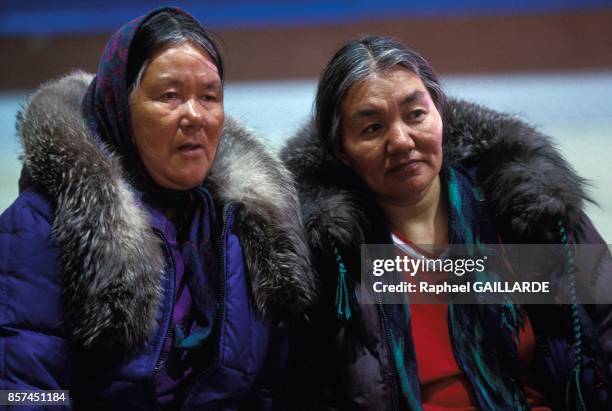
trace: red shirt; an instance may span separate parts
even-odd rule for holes
[[[448,305],[444,303],[438,304],[414,304],[410,305],[412,328],[412,334],[418,368],[418,376],[420,381],[422,402],[424,411],[467,411],[478,410],[478,405],[470,381],[460,368],[454,356],[448,324]],[[535,336],[529,319],[527,315],[523,316],[524,324],[519,333],[518,353],[521,360],[527,369],[532,362],[535,355]],[[552,411],[549,407],[545,406],[544,395],[528,383],[528,375],[524,375],[523,380],[523,386],[528,402],[534,411]],[[426,255],[428,253],[394,231],[394,242],[401,242],[417,253]]]
[[[414,304],[410,306],[412,326],[412,333],[418,367],[418,375],[421,387],[421,393],[424,411],[477,410],[477,403],[470,381],[460,368],[453,354],[448,325],[448,306],[444,304]],[[524,316],[524,325],[519,333],[518,353],[523,363],[528,366],[533,360],[535,353],[535,338],[529,318]],[[544,406],[544,395],[525,382],[528,376],[524,376],[524,387],[528,402],[534,411],[551,411],[549,407]]]

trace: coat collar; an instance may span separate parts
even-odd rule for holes
[[[580,231],[583,202],[589,200],[584,191],[585,183],[560,154],[550,139],[529,125],[515,118],[466,101],[451,99],[444,116],[444,155],[446,161],[453,162],[475,171],[477,183],[483,191],[489,212],[505,238],[521,243],[558,242],[557,222],[561,221],[569,231]],[[327,253],[330,248],[329,239],[339,246],[354,249],[366,241],[367,234],[373,231],[372,213],[379,212],[356,175],[327,152],[313,125],[310,121],[285,146],[281,152],[281,157],[296,179],[306,227],[312,247]]]
[[[73,341],[82,348],[111,347],[125,353],[142,345],[155,326],[155,316],[161,296],[161,279],[164,263],[159,240],[149,226],[148,216],[141,208],[115,154],[92,137],[81,114],[80,105],[92,76],[82,72],[75,72],[61,79],[43,84],[19,114],[17,126],[24,152],[24,162],[33,182],[43,188],[55,203],[56,211],[52,229],[60,252],[59,265],[62,272],[66,327]],[[216,158],[205,184],[215,199],[223,203],[236,202],[241,203],[237,216],[244,253],[256,306],[262,314],[299,315],[315,298],[313,278],[309,262],[309,251],[299,213],[298,199],[293,182],[283,165],[267,151],[260,142],[234,120],[227,118]]]

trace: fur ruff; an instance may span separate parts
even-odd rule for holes
[[[548,137],[516,118],[462,100],[450,99],[444,118],[444,133],[443,146],[445,159],[468,167],[477,166],[477,179],[487,199],[489,210],[503,235],[519,243],[558,242],[557,221],[563,222],[569,231],[579,231],[584,200],[590,201],[585,192],[585,181],[576,174]],[[366,241],[366,233],[370,232],[369,210],[375,207],[356,175],[326,151],[311,120],[285,145],[280,156],[296,179],[303,210],[304,222],[312,247],[327,256],[330,252],[330,240],[343,248],[354,249]]]
[[[56,211],[52,230],[60,251],[59,267],[63,275],[63,294],[66,326],[73,343],[85,349],[103,348],[107,352],[129,352],[142,345],[155,327],[155,314],[161,298],[164,261],[160,240],[151,230],[146,213],[139,207],[116,155],[91,135],[81,114],[81,101],[92,76],[82,72],[75,72],[65,77],[42,85],[19,114],[17,128],[23,147],[23,159],[32,181],[43,188],[53,199]],[[237,219],[256,306],[262,314],[299,315],[315,298],[315,287],[309,261],[309,250],[299,214],[298,198],[290,175],[281,163],[267,152],[263,145],[235,121],[227,118],[216,158],[206,183],[217,201],[242,203]]]

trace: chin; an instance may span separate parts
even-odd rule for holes
[[[430,186],[434,179],[431,175],[420,174],[418,175],[406,176],[402,178],[395,182],[394,187],[397,187],[397,190],[406,190],[418,192]]]
[[[186,185],[191,185],[192,188],[201,185],[208,175],[210,170],[209,168],[200,168],[183,174],[182,179]]]
[[[205,181],[206,175],[199,174],[195,175],[191,174],[187,176],[176,176],[166,182],[166,184],[160,184],[160,185],[173,190],[184,191],[193,189],[199,186]]]
[[[197,187],[201,186],[204,181],[204,178],[200,179],[187,181],[183,183],[183,190],[188,190],[193,189]]]
[[[416,179],[409,179],[395,186],[392,191],[392,195],[397,198],[414,198],[414,196],[418,196],[425,192],[432,185],[433,179],[418,178]]]

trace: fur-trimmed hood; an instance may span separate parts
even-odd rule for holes
[[[476,166],[478,183],[483,190],[489,209],[502,233],[517,243],[536,243],[557,241],[557,221],[561,221],[569,231],[579,231],[583,204],[588,199],[584,191],[585,181],[577,175],[548,138],[521,120],[462,100],[450,99],[444,117],[444,155],[446,160],[468,167]],[[303,210],[304,223],[312,246],[328,254],[331,239],[339,246],[354,249],[364,242],[371,227],[367,209],[373,206],[354,173],[326,151],[312,122],[301,129],[283,148],[281,157],[296,179]]]
[[[155,326],[155,314],[162,294],[161,285],[164,260],[158,237],[152,232],[147,215],[138,205],[133,191],[126,179],[118,158],[91,135],[81,114],[81,100],[93,76],[82,72],[75,72],[61,79],[44,84],[31,98],[18,117],[17,129],[23,146],[23,160],[32,180],[49,194],[56,208],[53,231],[60,253],[59,266],[63,274],[63,281],[66,327],[73,341],[82,347],[90,348],[100,344],[116,344],[118,348],[130,350],[142,344]],[[233,120],[227,118],[215,161],[205,183],[215,199],[223,203],[236,202],[241,204],[238,213],[241,240],[256,305],[262,314],[300,315],[315,297],[313,278],[309,262],[309,250],[300,218],[298,200],[290,174],[250,133]]]

